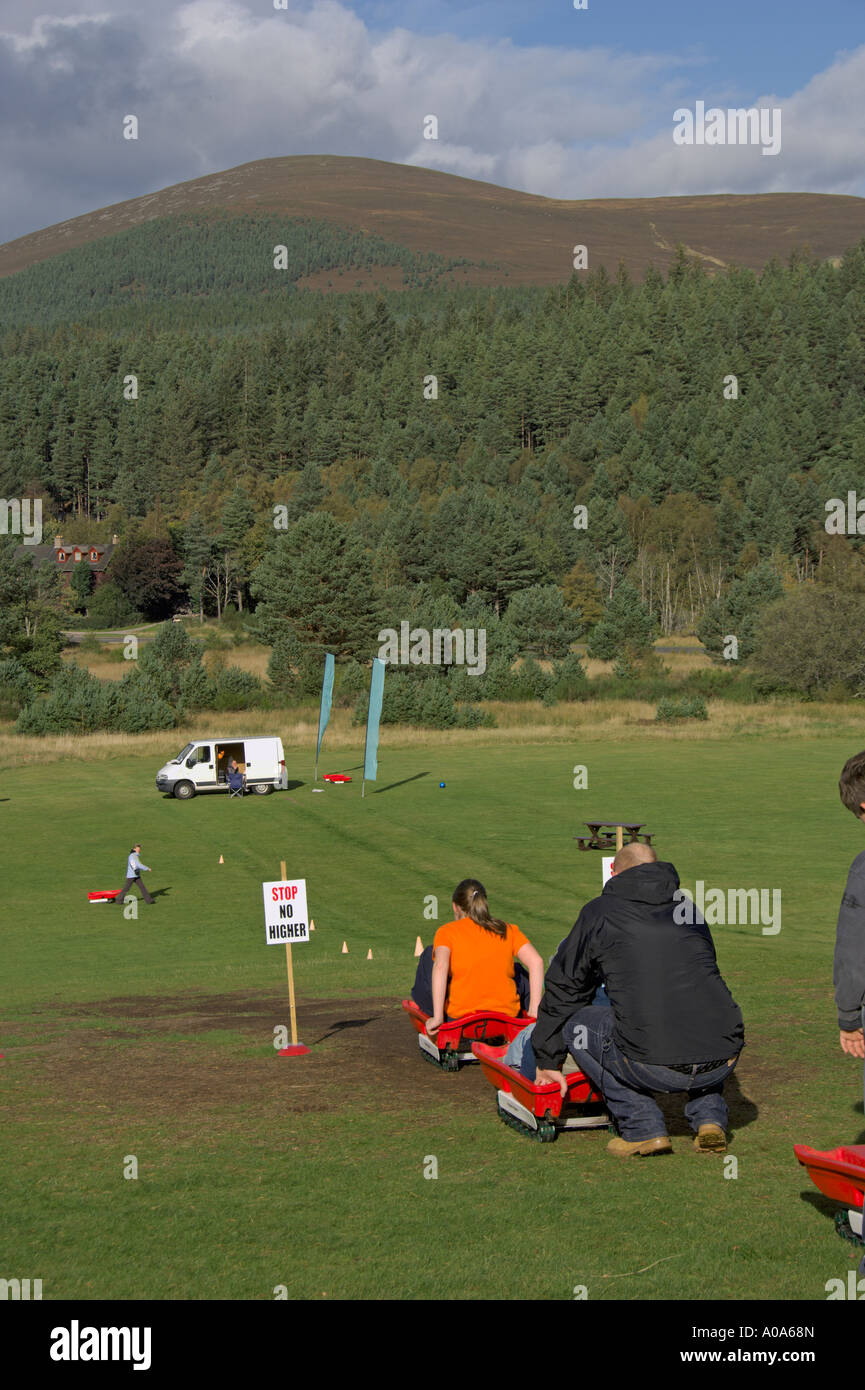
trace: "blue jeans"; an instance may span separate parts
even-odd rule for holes
[[[666,1128],[662,1113],[653,1098],[652,1092],[686,1093],[685,1116],[695,1134],[701,1124],[713,1123],[726,1130],[729,1111],[723,1097],[723,1084],[736,1065],[738,1056],[711,1071],[683,1073],[665,1066],[627,1059],[612,1038],[614,1016],[610,1009],[589,1006],[579,1011],[562,1029],[562,1037],[578,1065],[602,1093],[623,1139],[633,1142],[666,1135]],[[584,1029],[584,1046],[576,1047],[577,1029]]]
[[[506,1064],[518,1070],[530,1081],[535,1081],[537,1068],[531,1040],[535,1025],[531,1024],[512,1040],[503,1059]],[[610,1007],[609,1000],[603,983],[596,991],[592,1004],[598,1006]]]

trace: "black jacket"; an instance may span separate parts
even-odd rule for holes
[[[539,1069],[559,1069],[567,1053],[559,1032],[576,1011],[590,1002],[599,983],[604,982],[614,1014],[613,1040],[628,1058],[661,1065],[698,1063],[735,1057],[745,1042],[742,1016],[719,972],[708,926],[675,921],[679,877],[672,864],[660,862],[637,865],[610,878],[599,897],[586,904],[567,939],[560,946],[546,974],[545,989],[531,1043]]]

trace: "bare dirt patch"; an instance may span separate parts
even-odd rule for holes
[[[183,1115],[235,1111],[251,1119],[276,1107],[294,1112],[335,1112],[347,1105],[381,1113],[445,1101],[462,1110],[491,1104],[491,1089],[475,1067],[455,1077],[439,1072],[420,1055],[412,1028],[394,998],[298,1001],[299,1037],[311,1050],[307,1057],[280,1059],[272,1045],[274,1027],[288,1023],[285,996],[239,992],[230,994],[123,998],[45,1008],[39,1012],[53,1038],[47,1046],[34,1029],[31,1040],[7,1054],[14,1069],[26,1068],[42,1094],[46,1087],[71,1105],[136,1112],[140,1115]],[[105,1022],[117,1018],[117,1029]]]
[[[445,1107],[448,1112],[495,1111],[493,1091],[477,1067],[464,1067],[458,1075],[443,1074],[421,1057],[414,1032],[395,998],[379,997],[298,1001],[300,1039],[312,1050],[307,1057],[279,1059],[272,1045],[274,1026],[287,1024],[286,1000],[282,995],[240,991],[223,994],[184,994],[168,997],[135,996],[41,1008],[26,1042],[6,1053],[14,1070],[29,1074],[38,1095],[47,1091],[71,1108],[150,1118],[175,1116],[191,1123],[205,1115],[217,1129],[256,1122],[274,1114],[336,1114],[349,1109],[381,1114]],[[751,1124],[791,1080],[781,1058],[765,1055],[754,1038],[726,1089],[733,1131]],[[672,1134],[686,1134],[681,1095],[660,1100]]]

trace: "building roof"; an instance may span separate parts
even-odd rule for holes
[[[86,563],[92,572],[102,572],[106,570],[116,545],[103,543],[79,544],[64,543],[60,546],[52,545],[21,545],[15,548],[15,558],[26,557],[37,565],[44,560],[52,561],[59,572],[71,572],[79,565]],[[80,551],[82,559],[76,562],[73,557],[76,550]],[[95,561],[90,558],[91,551],[95,551],[99,556]],[[62,553],[66,557],[63,561],[57,557]]]

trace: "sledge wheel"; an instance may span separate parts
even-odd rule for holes
[[[519,1134],[540,1143],[546,1143],[553,1142],[556,1138],[556,1128],[554,1124],[546,1119],[538,1121],[538,1128],[534,1129],[503,1109],[500,1103],[496,1105],[500,1119]]]
[[[449,1073],[455,1073],[459,1071],[460,1064],[458,1055],[447,1050],[443,1052],[439,1065],[441,1069]]]
[[[858,1247],[865,1245],[865,1240],[854,1232],[850,1224],[846,1211],[839,1211],[835,1213],[834,1222],[837,1233],[844,1239]]]

